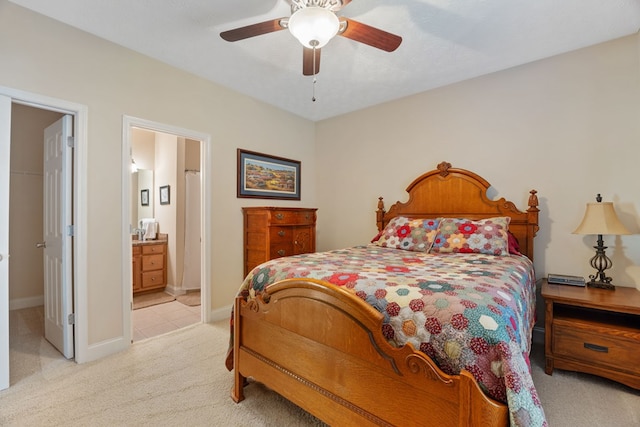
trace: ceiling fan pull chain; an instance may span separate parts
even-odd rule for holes
[[[317,79],[316,76],[316,50],[317,40],[316,42],[311,44],[313,44],[313,79],[312,98],[312,102],[316,102],[315,91]]]

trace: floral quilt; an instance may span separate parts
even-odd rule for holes
[[[386,248],[371,244],[340,250],[302,255],[273,260],[256,267],[244,281],[240,293],[252,299],[270,284],[288,278],[303,277],[319,279],[348,289],[384,314],[383,333],[389,342],[397,346],[410,343],[431,357],[444,372],[457,375],[464,368],[473,375],[488,396],[508,404],[512,426],[543,426],[548,425],[530,374],[529,354],[535,307],[535,280],[532,262],[523,256],[502,256],[462,253],[433,254]]]

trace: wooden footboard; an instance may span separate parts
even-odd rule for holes
[[[330,425],[421,425],[454,426],[508,426],[508,411],[506,406],[485,396],[469,372],[463,371],[460,375],[452,376],[443,373],[428,356],[408,345],[398,349],[387,343],[382,334],[382,315],[359,298],[334,285],[314,279],[289,279],[269,286],[265,295],[249,302],[236,297],[234,313],[234,386],[231,397],[237,402],[242,401],[245,378],[252,377]]]

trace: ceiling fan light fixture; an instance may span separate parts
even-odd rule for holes
[[[291,16],[288,23],[288,27],[290,31],[300,42],[305,47],[319,49],[326,45],[338,32],[340,25],[339,20],[335,13],[328,9],[322,7],[310,6],[298,10]]]

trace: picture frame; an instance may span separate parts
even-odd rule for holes
[[[166,205],[170,204],[170,185],[166,185],[164,186],[159,187],[159,201],[160,205]]]
[[[290,200],[301,200],[301,162],[285,158],[246,150],[237,149],[237,198],[256,198]]]
[[[140,200],[141,202],[141,206],[149,206],[149,189],[142,189],[141,192]]]

